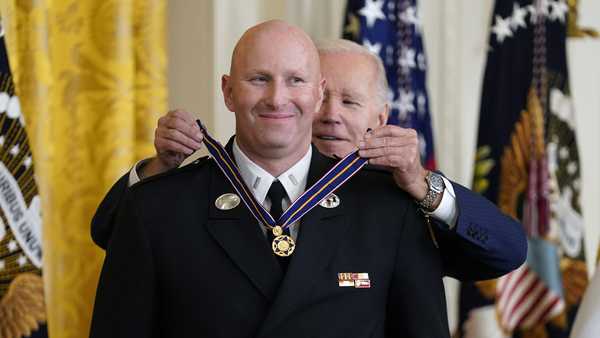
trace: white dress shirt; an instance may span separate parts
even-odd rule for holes
[[[270,201],[265,197],[273,180],[279,180],[284,187],[288,195],[288,199],[284,199],[283,206],[284,211],[291,204],[290,199],[294,200],[298,197],[305,191],[307,182],[308,171],[312,154],[312,147],[309,147],[305,156],[293,166],[277,178],[274,177],[249,159],[239,148],[236,140],[233,145],[233,154],[242,176],[245,182],[251,189],[256,199],[260,203],[268,210],[270,210]],[[442,196],[442,199],[436,210],[426,213],[435,219],[447,225],[451,230],[455,227],[458,215],[458,211],[455,192],[450,181],[442,176],[446,188]],[[130,186],[140,181],[137,171],[138,167],[149,160],[145,159],[140,161],[135,164],[129,173],[129,178],[128,182]],[[293,224],[290,228],[290,233],[295,240],[298,232],[298,224]],[[191,163],[188,161],[183,161],[182,166]]]
[[[307,183],[308,175],[312,154],[312,147],[309,146],[306,154],[295,164],[276,178],[248,158],[239,147],[235,139],[233,146],[233,154],[243,180],[251,190],[256,200],[263,205],[265,209],[270,210],[271,202],[267,197],[268,190],[269,190],[273,181],[277,180],[281,182],[287,194],[282,203],[282,207],[284,211],[305,191]],[[297,238],[299,224],[296,222],[289,226],[291,236],[295,241]],[[262,225],[261,226],[266,235],[267,228]]]

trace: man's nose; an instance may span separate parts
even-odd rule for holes
[[[340,107],[336,100],[331,98],[325,98],[321,106],[319,117],[319,122],[326,123],[337,124],[341,123]]]
[[[280,81],[273,81],[269,87],[266,97],[265,102],[270,108],[274,110],[278,110],[287,104],[289,100],[289,90],[285,84]]]

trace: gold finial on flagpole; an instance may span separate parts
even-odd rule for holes
[[[568,14],[568,19],[567,36],[570,37],[580,38],[585,37],[591,37],[598,38],[600,35],[597,31],[591,28],[580,27],[578,24],[578,0],[568,0],[569,13]]]

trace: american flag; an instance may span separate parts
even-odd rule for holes
[[[548,287],[543,279],[539,277],[537,273],[525,265],[501,278],[498,282],[497,291],[497,305],[498,315],[501,327],[510,332],[514,331],[517,327],[525,329],[530,328],[539,323],[545,322],[549,319],[558,315],[565,309],[565,304],[560,294]]]
[[[391,104],[388,123],[414,129],[418,132],[421,148],[422,161],[427,169],[435,169],[434,147],[426,84],[426,59],[424,51],[416,0],[348,0],[343,34],[344,38],[358,42],[380,57],[384,64],[389,85],[388,98]]]

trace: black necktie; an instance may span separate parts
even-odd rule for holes
[[[280,218],[283,212],[283,205],[282,207],[283,200],[287,195],[286,191],[280,181],[273,181],[273,182],[267,194],[271,202],[271,206],[270,213],[276,222]],[[275,256],[277,257],[284,272],[286,271],[289,263],[289,257]],[[274,239],[275,238],[270,228],[267,231],[267,237],[269,241],[270,246]],[[289,227],[283,230],[284,235],[290,236]]]

